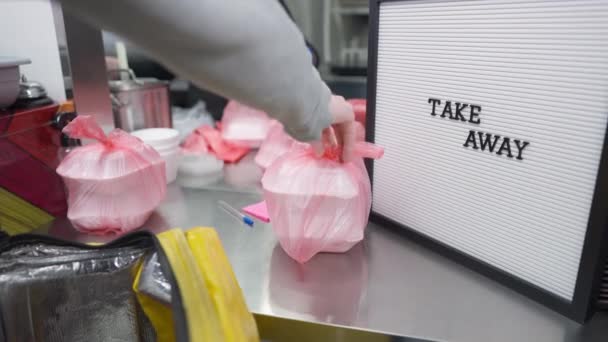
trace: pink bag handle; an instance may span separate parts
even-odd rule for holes
[[[102,143],[107,144],[110,142],[102,129],[97,123],[95,119],[91,116],[87,115],[79,115],[73,120],[69,123],[63,128],[62,132],[73,138],[79,139],[83,138],[90,139],[94,139]]]
[[[378,159],[382,157],[384,153],[384,149],[372,143],[361,141],[355,142],[354,151],[355,155],[363,158]]]

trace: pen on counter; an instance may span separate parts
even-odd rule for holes
[[[253,227],[254,223],[253,219],[249,216],[245,215],[236,209],[225,202],[220,200],[219,202],[218,200],[218,206],[226,212],[235,218],[242,222],[251,227]]]

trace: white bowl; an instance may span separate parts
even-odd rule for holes
[[[223,179],[223,174],[221,170],[214,173],[207,174],[204,176],[195,176],[188,174],[182,174],[180,170],[179,175],[177,181],[181,187],[197,189],[206,189],[210,185],[215,184],[219,182]]]
[[[130,134],[141,139],[145,143],[157,149],[170,149],[178,146],[179,142],[179,131],[169,128],[148,128],[131,132]]]
[[[175,151],[179,152],[180,151],[179,146],[165,147],[160,147],[150,146],[154,149],[160,154],[171,154],[177,152]]]
[[[211,174],[215,174],[221,171],[224,165],[223,161],[216,158],[214,155],[205,153],[187,153],[182,152],[182,156],[179,165],[179,170],[180,174],[192,176],[206,176]]]

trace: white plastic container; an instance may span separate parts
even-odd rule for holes
[[[159,153],[165,162],[167,182],[167,184],[171,183],[176,180],[179,165],[180,155],[180,151],[176,149],[176,150],[171,152]]]
[[[170,149],[177,148],[179,144],[179,131],[169,128],[149,128],[131,132],[131,135],[135,136],[141,139],[142,141],[158,150],[165,150]]]
[[[195,188],[203,188],[208,185],[216,183],[222,179],[223,179],[223,171],[224,161],[217,159],[215,155],[207,153],[195,153],[183,151],[182,150],[179,167],[179,183],[182,187]]]
[[[149,128],[131,132],[130,134],[140,139],[145,143],[153,148],[158,152],[165,162],[167,180],[167,184],[171,183],[176,180],[180,161],[179,136],[179,131],[169,128]]]
[[[179,166],[179,172],[184,175],[196,177],[199,176],[204,177],[210,174],[214,175],[221,171],[224,165],[223,161],[216,158],[214,154],[200,153],[191,153],[182,151],[182,155]]]
[[[265,112],[260,111],[241,104],[231,99],[224,110],[221,123],[222,125],[222,138],[233,143],[254,148],[258,148],[267,136],[270,124],[270,119]]]

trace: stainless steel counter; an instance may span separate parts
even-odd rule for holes
[[[230,186],[223,183],[206,190],[183,188],[176,184],[169,187],[167,199],[146,225],[146,229],[157,232],[173,227],[211,226],[216,228],[227,252],[251,310],[260,314],[388,332],[398,335],[441,341],[470,342],[528,341],[543,342],[608,341],[608,313],[597,314],[585,327],[573,322],[496,283],[406,239],[398,234],[372,223],[368,226],[365,240],[345,254],[320,254],[304,265],[299,265],[288,257],[277,244],[270,225],[257,222],[253,228],[249,228],[217,208],[217,200],[223,200],[238,208],[258,201],[261,197],[254,187],[232,182]],[[84,241],[97,241],[110,239],[77,234],[65,221],[57,221],[48,230],[52,235]],[[253,177],[252,171],[243,169],[245,175]]]

